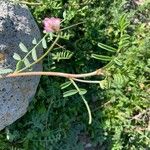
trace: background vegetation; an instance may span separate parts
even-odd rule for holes
[[[0,132],[0,150],[7,150],[81,150],[86,149],[87,144],[92,144],[91,149],[100,150],[146,150],[150,149],[150,89],[149,85],[150,61],[150,30],[149,13],[150,4],[147,0],[143,5],[136,5],[133,1],[117,0],[45,0],[37,1],[31,0],[27,1],[30,9],[42,32],[43,28],[42,21],[45,17],[53,17],[66,18],[61,27],[65,27],[82,22],[84,23],[64,31],[63,38],[58,43],[64,47],[53,51],[54,56],[57,52],[69,50],[74,55],[68,60],[54,60],[51,54],[44,60],[44,71],[54,71],[78,73],[89,72],[99,68],[104,67],[107,73],[107,77],[95,77],[96,80],[101,80],[100,86],[96,85],[78,84],[79,86],[87,89],[86,99],[87,99],[91,109],[93,117],[92,125],[88,125],[87,111],[79,96],[75,95],[71,97],[63,98],[63,90],[60,89],[60,85],[65,80],[57,77],[51,77],[43,76],[39,85],[37,93],[30,106],[26,115],[4,130]],[[110,52],[101,47],[101,43],[115,48],[117,52]],[[36,3],[31,5],[31,3]]]

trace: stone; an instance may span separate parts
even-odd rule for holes
[[[147,0],[133,0],[135,4],[139,5],[143,5],[146,1]]]
[[[40,32],[37,25],[32,16],[29,10],[26,5],[15,4],[6,0],[0,0],[0,69],[8,68],[15,69],[16,62],[12,57],[14,53],[15,52],[19,54],[23,57],[25,55],[19,48],[19,43],[22,42],[30,49],[33,47],[32,42],[32,41],[35,37],[38,41],[41,37],[40,36]],[[7,78],[0,79],[0,130],[4,129],[7,126],[11,124],[21,117],[26,113],[29,103],[34,96],[40,79],[40,77],[35,76],[33,77],[27,77]],[[42,70],[42,64],[38,64],[34,67],[33,71],[38,71]],[[42,48],[38,47],[37,51],[39,51],[39,56],[42,52]]]

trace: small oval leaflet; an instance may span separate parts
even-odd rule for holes
[[[77,93],[79,92],[76,90],[70,90],[68,91],[67,91],[63,93],[63,97],[68,97],[76,94]]]
[[[24,62],[25,66],[28,67],[30,66],[30,63],[28,59],[26,58],[25,57]]]
[[[32,44],[36,45],[37,43],[37,41],[35,37],[32,42]]]
[[[42,45],[45,50],[47,48],[47,44],[45,38],[43,38],[42,41]]]
[[[80,87],[80,91],[79,94],[82,95],[86,94],[87,92],[87,90],[85,89],[81,89]]]
[[[25,45],[21,42],[19,45],[20,49],[24,52],[27,53],[28,51],[28,50]]]
[[[71,81],[68,81],[62,84],[61,85],[61,89],[64,89],[71,85]]]
[[[20,55],[16,53],[14,53],[13,58],[16,60],[20,61],[21,59]]]
[[[37,60],[37,56],[36,49],[34,47],[32,50],[32,58],[35,62]]]
[[[23,68],[24,64],[25,63],[21,60],[17,62],[16,66],[16,70],[14,71],[18,71]]]

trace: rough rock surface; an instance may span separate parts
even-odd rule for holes
[[[35,36],[36,39],[40,39],[40,32],[30,12],[26,6],[22,5],[14,4],[10,2],[4,0],[0,0],[0,69],[1,69],[5,68],[7,63],[9,68],[14,69],[15,67],[16,62],[12,57],[14,52],[16,52],[20,54],[20,55],[24,55],[24,53],[20,51],[19,46],[18,46],[20,42],[22,42],[30,49],[32,45],[31,42]],[[28,105],[35,93],[40,79],[40,77],[21,77],[19,78],[0,79],[0,130],[1,130],[5,127],[11,124],[26,113]],[[42,66],[39,64],[37,65],[36,65],[34,69],[37,70],[41,70]],[[2,57],[2,53],[5,57],[5,63],[3,58]],[[38,50],[41,51],[41,49]]]

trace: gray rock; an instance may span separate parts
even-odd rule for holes
[[[20,51],[19,46],[18,46],[20,42],[22,42],[30,49],[33,45],[31,44],[34,37],[38,40],[40,39],[40,32],[30,12],[26,6],[24,5],[13,4],[13,3],[4,0],[0,0],[0,70],[8,67],[12,69],[16,68],[15,67],[16,61],[12,58],[14,51],[22,56],[26,55],[24,53]],[[35,94],[40,78],[41,77],[16,77],[18,78],[0,79],[0,130],[1,130],[5,127],[11,124],[26,113],[29,103]],[[42,69],[41,64],[39,64],[34,67],[34,72],[35,70],[37,71]],[[3,59],[1,56],[2,55],[6,56]],[[37,50],[41,51],[41,47]]]

